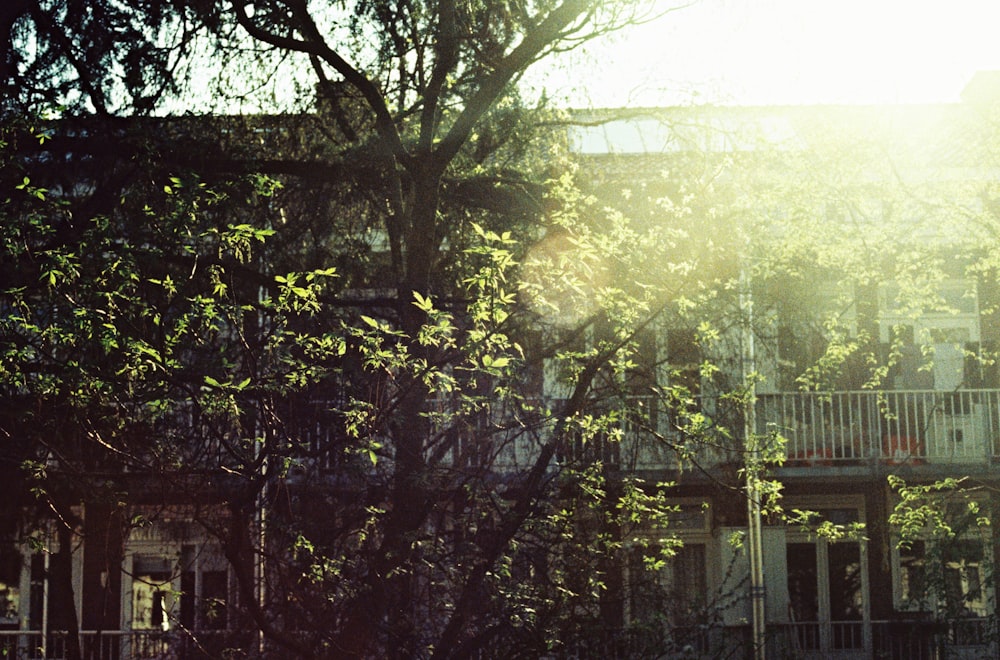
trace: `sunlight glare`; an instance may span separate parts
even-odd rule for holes
[[[706,0],[667,14],[656,23],[631,29],[595,45],[573,65],[549,68],[542,84],[557,98],[561,92],[571,105],[608,107],[672,105],[693,102],[756,105],[819,103],[912,103],[957,101],[962,89],[977,70],[1000,69],[1000,48],[994,34],[1000,19],[1000,3],[981,0],[957,0],[947,3],[920,0],[842,0],[834,3],[809,0]]]

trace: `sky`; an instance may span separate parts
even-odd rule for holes
[[[977,70],[1000,70],[1000,0],[701,0],[649,24],[633,28],[614,39],[606,39],[581,54],[566,56],[543,72],[535,72],[530,81],[564,103],[574,107],[662,106],[696,102],[745,105],[834,103],[838,104],[957,102],[963,88]]]

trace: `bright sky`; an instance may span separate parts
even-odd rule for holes
[[[670,13],[656,23],[639,27],[589,50],[591,58],[566,72],[556,71],[544,84],[550,94],[573,106],[650,106],[697,102],[752,104],[954,102],[976,70],[1000,69],[1000,0],[701,0],[692,6]]]

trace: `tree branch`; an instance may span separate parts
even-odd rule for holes
[[[253,38],[277,48],[316,56],[328,64],[361,93],[369,107],[375,115],[377,130],[381,138],[385,141],[394,157],[405,166],[410,163],[410,159],[386,104],[385,99],[371,80],[350,64],[338,53],[328,45],[321,35],[304,2],[294,0],[290,4],[305,38],[302,40],[276,35],[256,25],[246,11],[247,3],[243,0],[236,0],[233,5],[237,22]]]
[[[565,0],[531,31],[527,33],[522,41],[506,56],[483,82],[464,108],[455,123],[442,140],[435,154],[436,161],[442,167],[454,158],[482,116],[487,112],[514,77],[522,72],[548,47],[558,40],[576,22],[596,6],[595,0]]]
[[[438,29],[435,50],[436,55],[431,77],[423,93],[423,101],[419,147],[422,152],[429,152],[432,148],[435,129],[439,114],[438,110],[441,93],[449,75],[454,69],[457,63],[458,43],[454,0],[438,0]]]

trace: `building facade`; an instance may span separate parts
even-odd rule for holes
[[[553,473],[562,465],[597,465],[608,482],[638,477],[673,504],[669,524],[629,535],[601,597],[605,639],[575,649],[569,641],[557,652],[595,657],[935,658],[997,656],[995,558],[1000,540],[988,523],[996,509],[1000,450],[1000,297],[996,150],[989,79],[979,79],[963,104],[898,108],[685,108],[588,114],[568,134],[582,188],[593,194],[593,227],[610,217],[629,217],[636,241],[656,242],[670,259],[640,265],[659,292],[648,301],[649,313],[622,335],[612,314],[588,306],[588,292],[541,318],[547,334],[565,336],[564,350],[528,364],[521,427],[571,398],[579,375],[566,367],[609,342],[628,347],[627,360],[592,387],[593,411],[614,423],[591,435],[570,433],[550,457]],[[321,506],[320,484],[341,507],[322,524],[341,527],[361,500],[339,444],[345,421],[309,394],[288,402],[282,438],[294,445],[268,489],[242,492],[226,477],[263,454],[262,408],[238,418],[243,445],[229,437],[234,430],[173,417],[179,429],[197,426],[197,456],[158,446],[149,463],[198,466],[177,479],[147,479],[137,463],[125,461],[93,501],[54,501],[55,516],[33,526],[10,520],[0,547],[0,649],[16,657],[214,657],[265,652],[260,614],[275,597],[268,580],[281,569],[265,551],[248,563],[230,526],[267,549],[264,519]],[[526,432],[495,448],[481,437],[512,425],[510,411],[477,406],[454,440],[428,447],[445,469],[489,467],[499,484],[535,466],[546,439]],[[554,224],[542,240],[571,261],[578,239]],[[427,403],[428,428],[455,412],[444,398]],[[617,285],[618,264],[599,272],[602,286]],[[239,384],[218,382],[209,385],[238,399]],[[51,454],[38,468],[58,471],[59,457]],[[230,501],[246,496],[240,507],[218,507],[223,494]],[[164,416],[137,432],[163,431]],[[377,290],[354,298],[377,301]],[[118,503],[115,489],[133,494]]]
[[[624,616],[673,627],[671,653],[722,657],[733,643],[764,647],[756,657],[875,658],[995,657],[997,651],[994,511],[1000,404],[994,353],[997,346],[996,291],[991,240],[996,97],[985,74],[973,81],[961,105],[896,108],[705,108],[594,114],[571,134],[598,196],[651,222],[702,223],[688,245],[678,240],[677,251],[701,255],[696,265],[729,282],[728,295],[713,294],[708,303],[678,295],[690,313],[670,304],[636,360],[651,374],[643,396],[633,397],[621,441],[604,453],[623,470],[670,483],[681,514],[674,532],[685,543],[657,574],[669,597],[641,604],[631,595]],[[762,490],[739,491],[751,478],[771,480],[780,492],[780,515]],[[642,592],[651,576],[633,566],[625,588]],[[757,545],[746,537],[755,517],[761,526]],[[646,217],[639,200],[651,197],[660,201]],[[713,261],[711,249],[730,250]]]

